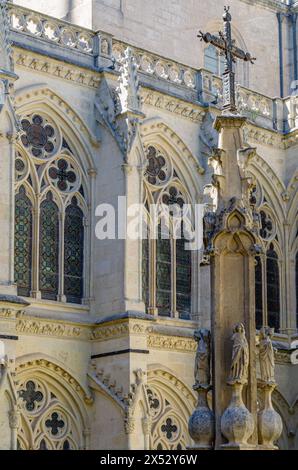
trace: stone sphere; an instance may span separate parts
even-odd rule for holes
[[[189,421],[189,433],[191,437],[195,442],[197,447],[207,448],[211,448],[214,441],[215,433],[215,420],[213,412],[209,408],[205,407],[201,407],[196,409]]]

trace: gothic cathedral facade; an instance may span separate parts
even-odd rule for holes
[[[199,29],[219,32],[224,0],[183,1],[103,0],[68,1],[0,0],[0,139],[1,143],[0,242],[0,448],[30,450],[123,449],[183,450],[192,445],[187,423],[196,405],[193,371],[196,346],[193,330],[210,327],[211,309],[210,264],[202,249],[186,250],[184,241],[175,238],[175,221],[170,217],[169,236],[164,240],[160,220],[147,225],[158,234],[141,240],[121,236],[119,210],[124,198],[129,205],[141,204],[146,218],[150,219],[150,205],[211,205],[206,190],[213,176],[207,160],[219,141],[213,123],[221,111],[223,59],[215,48],[196,39]],[[250,199],[260,216],[262,246],[255,262],[256,328],[267,325],[273,328],[278,388],[273,393],[273,404],[283,420],[283,432],[278,444],[281,449],[298,449],[298,105],[297,4],[280,0],[230,0],[236,45],[256,55],[256,63],[235,64],[237,108],[247,119],[242,133],[245,144],[257,149],[248,171],[255,183]],[[98,223],[111,206],[115,211],[114,236],[99,237]]]

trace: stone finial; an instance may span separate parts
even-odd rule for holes
[[[232,339],[233,343],[233,347],[231,369],[230,376],[228,380],[228,384],[231,385],[238,383],[243,385],[247,384],[248,378],[249,354],[249,350],[248,343],[246,337],[244,324],[238,322],[234,327]]]
[[[140,89],[137,70],[137,64],[132,52],[132,49],[128,47],[125,52],[125,54],[120,63],[120,73],[118,89],[117,88],[118,99],[119,115],[127,112],[136,113],[141,113],[141,102]]]
[[[198,345],[195,360],[195,367],[194,372],[195,382],[194,389],[203,388],[210,388],[211,376],[210,364],[211,352],[211,334],[209,330],[205,329],[195,330],[194,338]]]

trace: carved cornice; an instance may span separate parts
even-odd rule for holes
[[[14,58],[16,67],[23,67],[37,72],[41,72],[64,80],[73,82],[79,85],[90,88],[97,89],[99,85],[101,78],[99,73],[70,64],[69,65],[63,62],[49,58],[49,57],[26,51],[26,50],[18,48],[14,48]]]
[[[195,123],[201,123],[205,115],[205,110],[197,105],[178,99],[162,93],[146,89],[143,89],[142,96],[142,100],[144,105],[151,106],[158,109],[161,109],[180,116]]]

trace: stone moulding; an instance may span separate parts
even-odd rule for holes
[[[83,388],[77,380],[64,369],[58,365],[46,359],[33,359],[23,363],[21,362],[16,365],[15,373],[17,375],[27,371],[36,369],[39,370],[46,370],[50,375],[57,374],[65,381],[69,384],[76,394],[79,394],[86,404],[91,405],[93,402],[93,398],[87,388]]]

